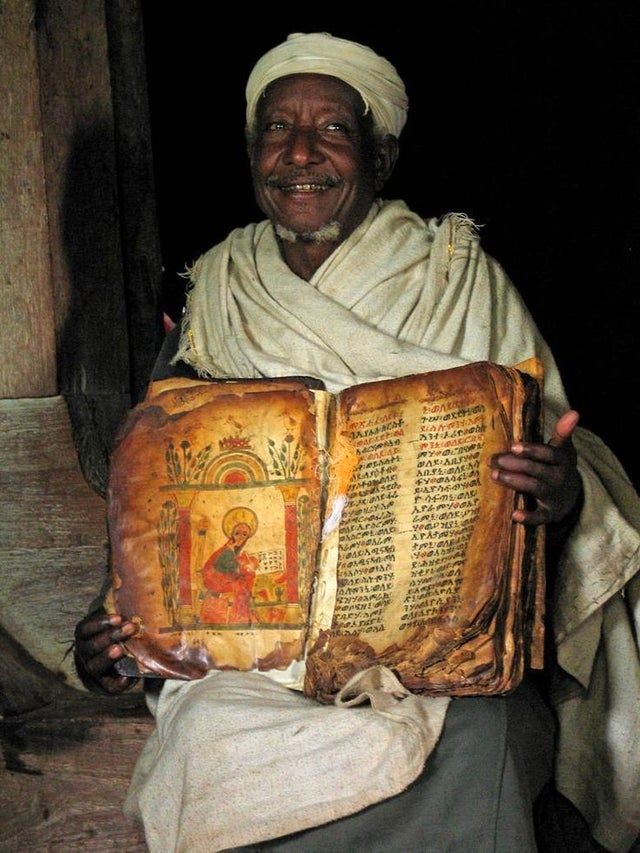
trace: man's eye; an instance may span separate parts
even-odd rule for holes
[[[335,133],[341,133],[346,135],[350,135],[350,129],[344,124],[340,122],[331,122],[325,126],[325,130]]]
[[[284,121],[275,120],[275,121],[268,122],[265,126],[265,131],[269,132],[286,130],[287,126]]]

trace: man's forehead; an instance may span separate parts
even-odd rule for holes
[[[298,73],[281,77],[269,84],[264,91],[259,101],[258,108],[260,112],[264,114],[265,109],[275,106],[293,98],[313,99],[317,103],[326,102],[327,105],[351,109],[358,118],[366,113],[366,106],[359,92],[343,80],[333,76],[314,73]]]

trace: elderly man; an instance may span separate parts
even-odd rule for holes
[[[555,624],[558,658],[568,674],[561,679],[559,784],[584,810],[601,842],[623,850],[638,829],[632,809],[638,780],[626,770],[614,796],[602,769],[626,755],[637,769],[637,744],[619,728],[633,722],[640,679],[633,636],[620,592],[637,571],[639,509],[634,492],[612,456],[592,435],[576,429],[577,417],[568,407],[554,361],[520,299],[498,265],[482,252],[473,224],[460,214],[426,222],[401,203],[376,198],[394,167],[407,109],[404,87],[393,66],[366,47],[322,34],[296,34],[261,58],[247,84],[247,139],[256,199],[268,220],[236,231],[197,262],[190,273],[194,284],[180,331],[167,340],[154,377],[194,374],[211,378],[303,376],[322,381],[331,392],[357,383],[485,360],[513,364],[535,355],[544,362],[548,444],[518,444],[494,460],[494,480],[531,497],[530,509],[514,513],[514,524],[546,524],[559,556]],[[212,673],[198,683],[167,682],[150,703],[158,724],[140,759],[127,801],[127,811],[143,820],[150,849],[212,850],[254,844],[281,850],[534,850],[530,804],[550,774],[552,716],[528,683],[507,697],[446,700],[408,697],[390,711],[322,707],[284,687],[282,674]],[[132,623],[97,612],[77,626],[77,661],[87,682],[115,693],[132,683],[113,666],[124,653],[119,643],[134,632]],[[633,685],[623,684],[609,651],[614,634]],[[617,713],[618,735],[611,735],[605,712]],[[634,604],[637,587],[628,583],[627,603]]]

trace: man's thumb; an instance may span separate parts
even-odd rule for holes
[[[548,443],[554,447],[561,447],[570,440],[573,432],[579,421],[580,416],[578,412],[574,410],[569,410],[560,417],[557,422],[552,436]]]

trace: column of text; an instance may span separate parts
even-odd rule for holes
[[[404,604],[401,629],[427,624],[443,611],[453,609],[458,602],[463,567],[468,545],[478,514],[479,463],[484,440],[484,405],[465,405],[458,399],[441,400],[437,402],[428,402],[423,405],[416,466],[417,474],[412,521],[411,557],[412,567],[411,580]]]
[[[337,600],[334,615],[334,627],[345,633],[378,633],[384,630],[383,616],[394,581],[395,548],[393,539],[396,528],[395,506],[399,491],[397,467],[400,457],[400,447],[404,433],[404,419],[396,412],[379,412],[351,419],[349,436],[359,455],[359,463],[349,488],[348,501],[340,527]]]

